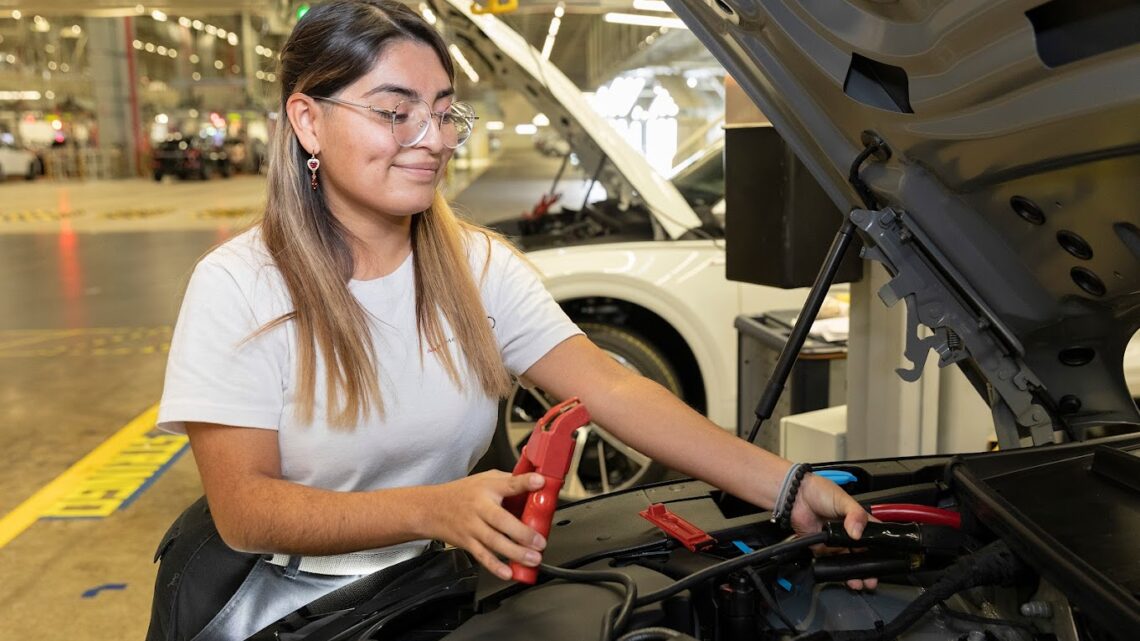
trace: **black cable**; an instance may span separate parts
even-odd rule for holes
[[[788,618],[773,595],[768,589],[762,578],[754,568],[746,566],[745,570],[771,611],[773,611],[780,620],[787,628],[786,632],[792,634],[799,634],[799,631],[795,624]]]
[[[826,537],[823,533],[817,533],[777,544],[715,564],[688,576],[667,587],[640,597],[635,601],[635,606],[639,607],[665,599],[709,579],[771,558],[778,555],[787,553],[811,546],[825,541]]]
[[[1026,566],[1017,558],[1003,541],[998,540],[975,553],[961,558],[942,575],[932,586],[913,601],[890,622],[874,629],[833,631],[822,630],[796,637],[795,641],[879,641],[896,639],[936,605],[956,593],[969,588],[984,585],[1008,585],[1014,583],[1020,575],[1026,571]]]
[[[609,610],[603,618],[602,641],[609,641],[613,633],[620,633],[627,623],[635,601],[637,597],[637,585],[629,575],[620,572],[572,570],[546,565],[539,565],[539,573],[568,581],[586,583],[607,582],[620,583],[626,588],[622,603]],[[614,609],[618,607],[616,617],[613,615]]]
[[[622,636],[616,641],[654,641],[665,640],[688,641],[696,641],[694,638],[686,634],[669,628],[661,627],[652,627],[633,631]]]
[[[849,170],[848,181],[854,188],[859,195],[866,208],[870,210],[874,210],[878,209],[877,199],[866,184],[861,178],[859,174],[859,170],[863,162],[873,154],[879,151],[882,147],[882,143],[874,143],[866,145],[851,164]]]
[[[939,603],[937,607],[940,612],[950,618],[962,620],[967,622],[988,625],[1017,628],[1028,632],[1032,634],[1039,632],[1030,624],[1006,619],[992,618],[967,613],[952,609],[944,603]]]

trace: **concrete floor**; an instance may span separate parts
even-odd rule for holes
[[[156,183],[145,180],[94,182],[8,182],[0,185],[0,578],[1,639],[142,639],[146,631],[155,568],[151,561],[157,542],[173,518],[202,492],[189,449],[149,431],[154,419],[145,415],[160,398],[166,350],[184,284],[197,257],[251,223],[264,201],[264,180],[253,175],[224,180]],[[448,192],[480,223],[517,215],[531,206],[556,172],[558,161],[517,150],[504,154],[472,184],[477,172],[457,172]]]

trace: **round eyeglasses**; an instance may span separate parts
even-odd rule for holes
[[[402,147],[414,146],[422,141],[428,133],[431,120],[437,123],[443,146],[452,149],[458,148],[468,140],[472,132],[476,118],[473,106],[464,102],[454,102],[443,112],[432,112],[430,107],[425,101],[418,99],[409,99],[402,101],[390,110],[368,105],[325,96],[314,96],[315,99],[369,110],[389,125],[395,141]]]

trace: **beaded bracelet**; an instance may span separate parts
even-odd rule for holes
[[[781,484],[771,518],[771,522],[776,524],[785,529],[790,527],[791,513],[801,484],[807,473],[811,472],[811,466],[805,463],[796,463],[790,467]]]

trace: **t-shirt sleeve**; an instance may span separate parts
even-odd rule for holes
[[[276,429],[281,419],[289,349],[284,325],[255,336],[257,330],[274,317],[265,310],[258,312],[251,303],[251,293],[257,283],[256,272],[236,270],[222,262],[208,257],[198,264],[190,280],[173,334],[167,364],[164,389],[158,417],[158,428],[169,432],[184,433],[186,422],[206,422],[245,427]]]
[[[543,285],[535,269],[499,241],[491,241],[490,260],[483,285],[487,308],[508,372],[519,377],[554,347],[568,338],[583,333],[570,319]]]

